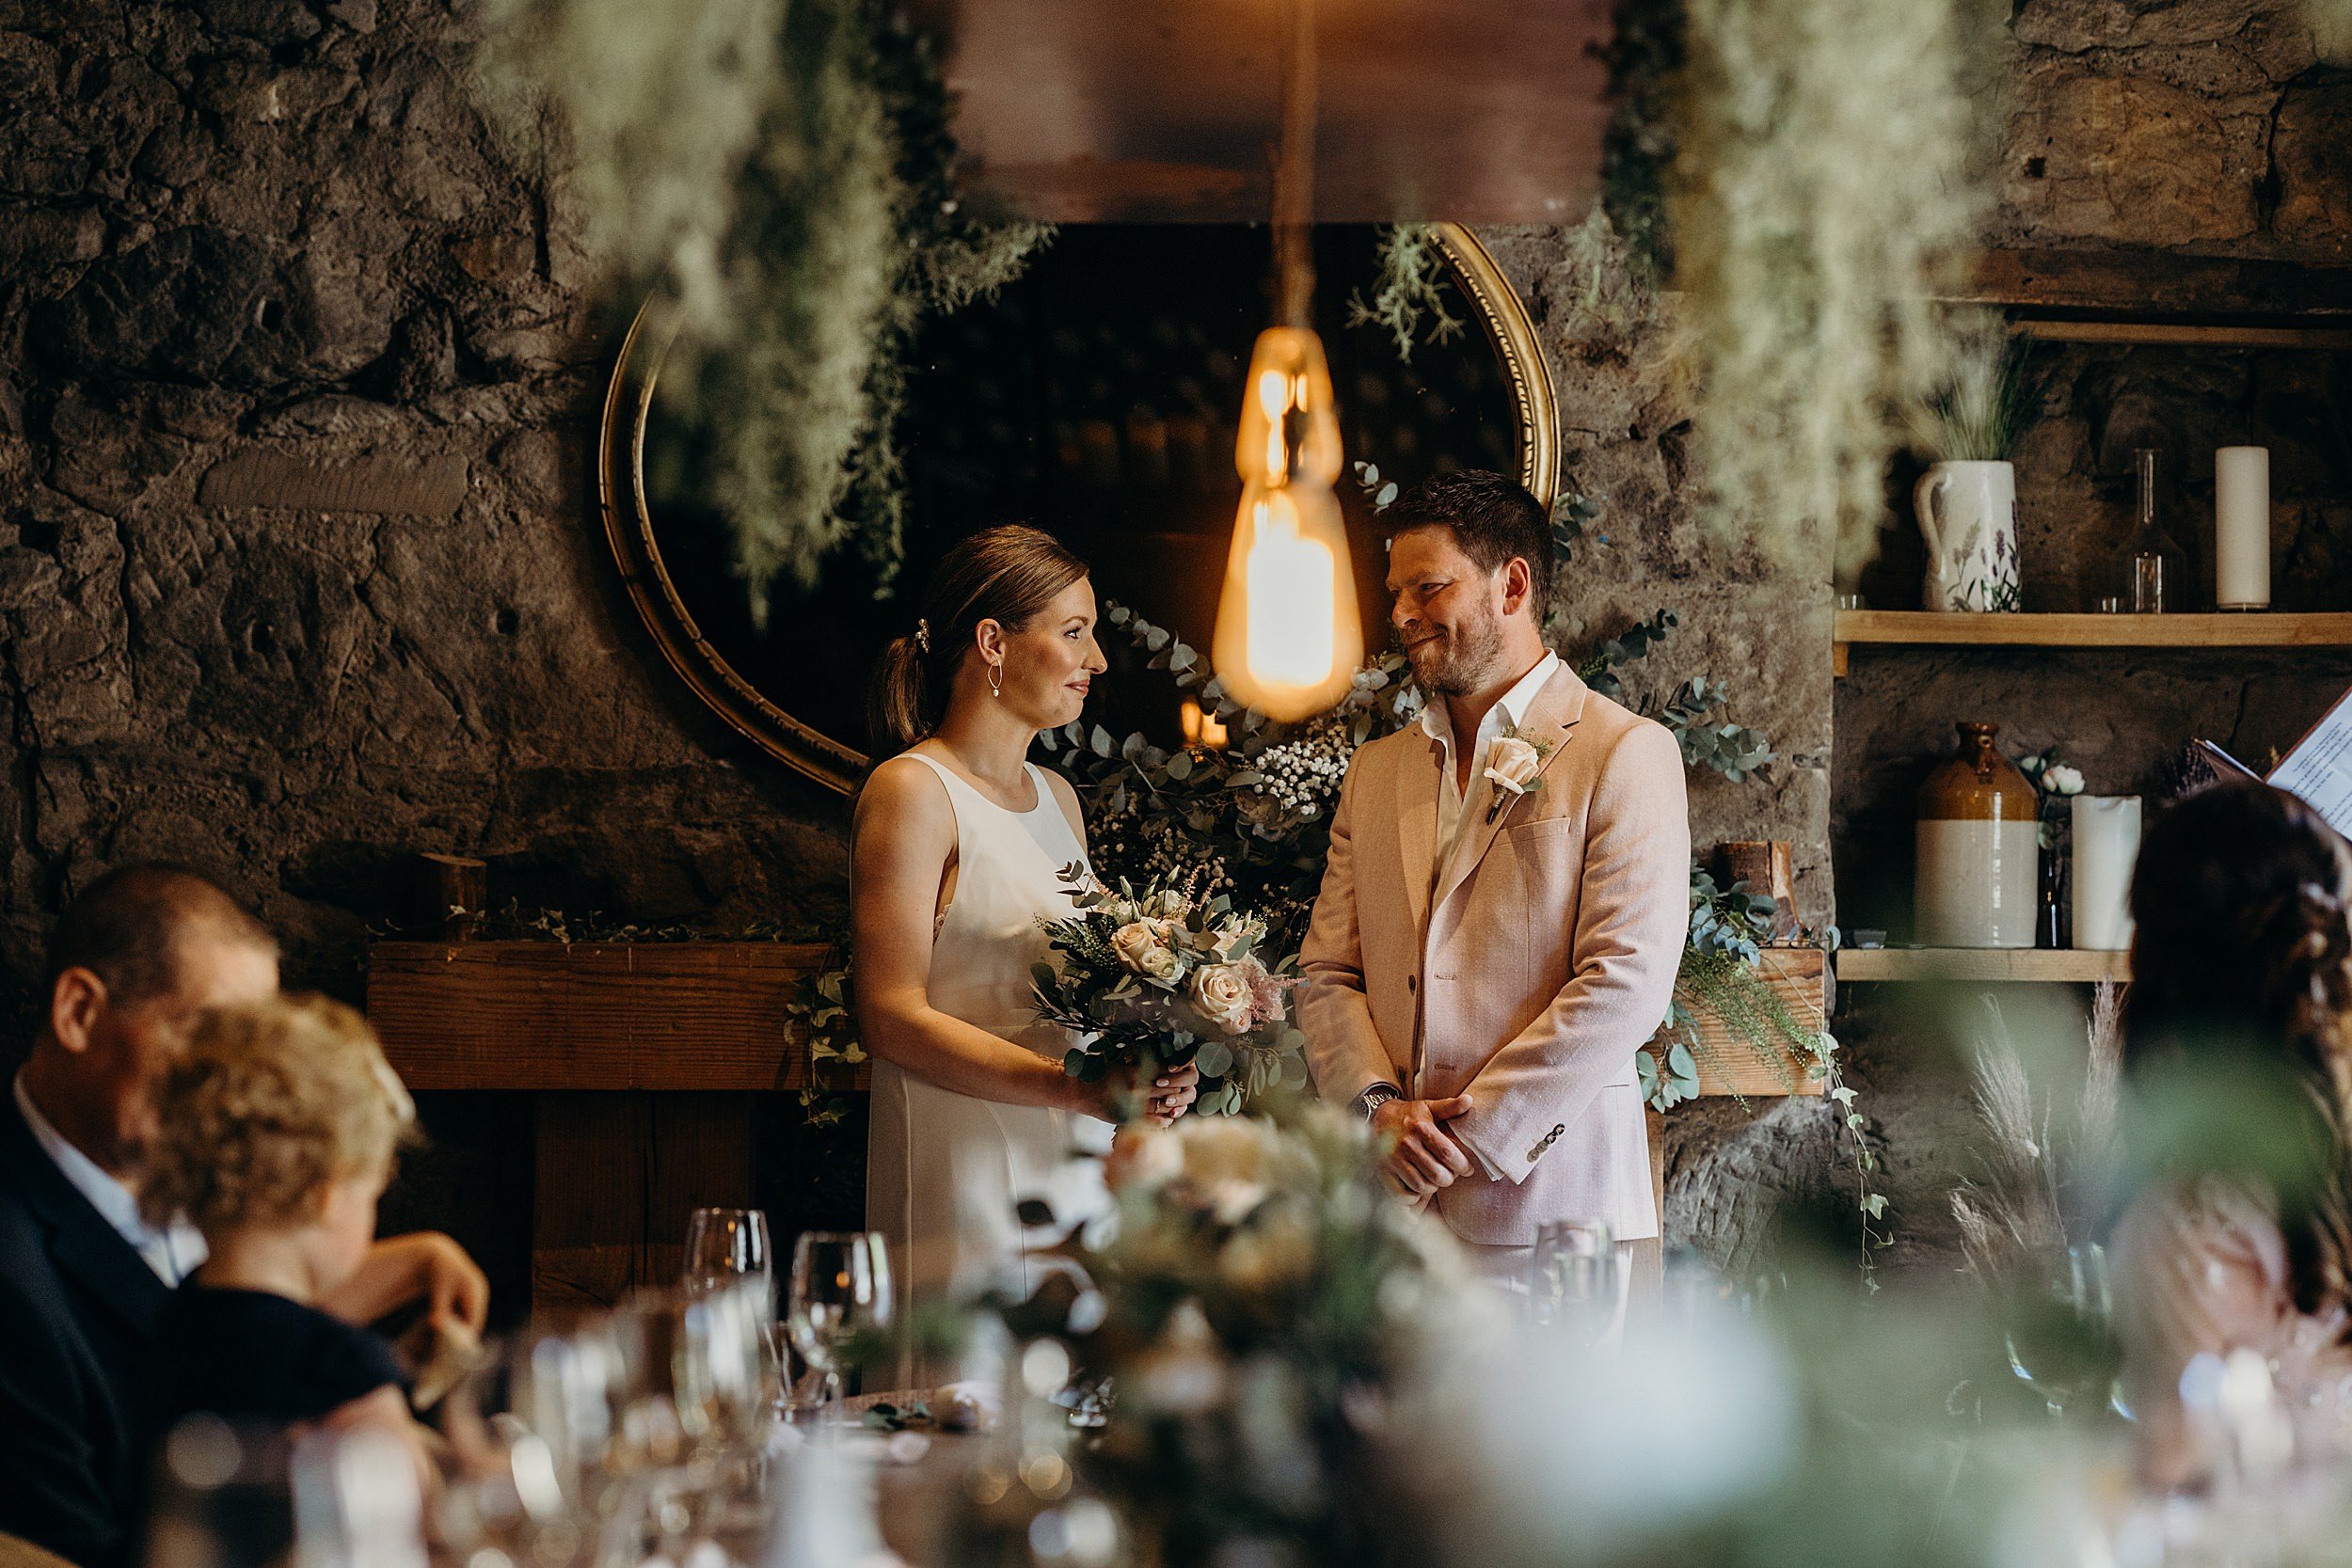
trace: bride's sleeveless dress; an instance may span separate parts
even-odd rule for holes
[[[1090,1218],[1108,1207],[1098,1161],[1072,1157],[1106,1151],[1113,1132],[1108,1124],[1055,1109],[997,1103],[951,1091],[878,1059],[872,1065],[866,1204],[868,1228],[887,1235],[901,1323],[913,1313],[999,1285],[1025,1292],[1035,1282],[1021,1257],[1022,1233],[1014,1206],[1029,1196],[1047,1200],[1060,1227]],[[985,798],[939,761],[919,752],[908,753],[933,769],[949,794],[957,825],[957,872],[949,906],[936,923],[928,994],[931,1006],[1058,1063],[1071,1042],[1065,1031],[1036,1020],[1031,991],[1031,965],[1050,955],[1041,922],[1075,912],[1059,872],[1086,859],[1083,846],[1036,765],[1025,765],[1037,795],[1034,809],[1016,814]],[[911,1359],[900,1367],[898,1387],[929,1386],[953,1375],[953,1370]]]

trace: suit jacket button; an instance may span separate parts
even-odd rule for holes
[[[1408,974],[1406,982],[1408,992],[1417,992],[1418,979],[1416,975]]]

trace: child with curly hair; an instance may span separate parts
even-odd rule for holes
[[[278,998],[206,1014],[158,1090],[161,1133],[151,1152],[141,1202],[151,1215],[183,1214],[205,1235],[209,1259],[176,1292],[158,1323],[155,1391],[163,1428],[201,1410],[235,1422],[272,1426],[380,1424],[414,1442],[421,1433],[408,1411],[403,1371],[385,1340],[322,1309],[319,1304],[353,1275],[373,1239],[377,1200],[389,1181],[397,1148],[413,1134],[413,1104],[360,1015],[337,1002],[316,996]]]

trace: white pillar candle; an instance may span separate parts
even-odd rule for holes
[[[2270,604],[2270,527],[2269,456],[2266,447],[2234,446],[2216,450],[2217,601],[2222,609],[2262,609]]]
[[[2074,948],[2121,952],[2131,945],[2132,923],[2128,911],[2128,893],[2141,832],[2141,802],[2138,797],[2097,797],[2077,794],[2072,802]]]

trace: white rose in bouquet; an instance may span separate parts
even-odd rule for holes
[[[1174,932],[1164,920],[1136,920],[1120,927],[1109,940],[1120,962],[1130,973],[1161,981],[1173,980],[1181,965],[1173,942]]]
[[[1248,1117],[1187,1118],[1175,1132],[1184,1151],[1183,1185],[1222,1223],[1236,1224],[1264,1200],[1276,1173],[1279,1136],[1269,1124]]]
[[[1202,966],[1194,973],[1187,987],[1189,1000],[1200,1016],[1229,1035],[1240,1035],[1253,1025],[1256,990],[1251,977],[1242,964],[1220,963]]]
[[[2044,781],[2048,791],[2058,796],[2069,797],[2081,793],[2086,785],[2083,776],[2077,768],[2067,765],[2056,764],[2047,768]]]
[[[1500,789],[1511,795],[1524,794],[1539,772],[1543,759],[1541,752],[1532,743],[1521,737],[1506,735],[1499,736],[1491,743],[1484,776]]]
[[[1104,1181],[1112,1192],[1153,1191],[1183,1176],[1184,1158],[1181,1143],[1175,1134],[1142,1120],[1120,1126],[1104,1166]]]

